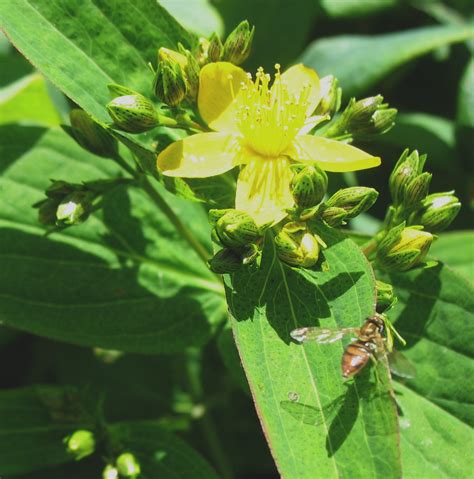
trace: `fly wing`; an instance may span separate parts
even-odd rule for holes
[[[388,354],[388,359],[391,372],[397,376],[408,379],[414,378],[416,375],[416,368],[400,351],[394,350]]]
[[[295,340],[301,343],[304,342],[314,341],[320,344],[329,344],[343,338],[347,334],[359,334],[359,328],[331,328],[309,327],[302,327],[294,330],[290,332],[291,337]]]

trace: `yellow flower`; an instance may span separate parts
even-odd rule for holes
[[[219,62],[206,65],[201,71],[198,98],[198,106],[200,114],[214,132],[193,135],[172,144],[158,155],[157,167],[167,176],[199,178],[222,174],[238,165],[242,166],[237,183],[235,208],[249,213],[259,224],[276,223],[286,216],[286,210],[294,205],[289,185],[293,175],[290,167],[292,162],[316,162],[323,170],[336,172],[353,171],[378,166],[381,160],[349,145],[322,137],[307,134],[323,117],[311,116],[321,98],[319,79],[315,71],[300,64],[292,67],[282,74],[278,64],[272,87],[270,76],[259,69],[254,80],[240,68],[228,62]]]

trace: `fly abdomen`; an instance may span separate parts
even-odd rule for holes
[[[366,365],[371,355],[371,350],[368,342],[357,340],[346,347],[342,357],[342,374],[345,379],[357,373]]]

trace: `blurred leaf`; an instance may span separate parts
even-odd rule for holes
[[[457,160],[454,130],[454,124],[447,119],[440,117],[423,113],[402,113],[397,116],[396,125],[387,133],[377,138],[377,143],[381,144],[385,144],[397,147],[401,153],[405,148],[416,149],[421,153],[427,153],[429,169],[434,166],[442,171],[447,171],[453,174],[459,173],[460,166]]]
[[[303,50],[312,29],[318,10],[317,1],[309,0],[294,0],[290,3],[286,0],[274,0],[270,3],[264,0],[221,0],[214,4],[219,11],[225,23],[226,34],[230,33],[242,20],[246,19],[256,27],[251,56],[245,64],[249,71],[255,72],[258,67],[262,66],[268,71],[273,72],[275,63],[279,63],[284,66],[292,62]]]
[[[108,429],[113,440],[125,451],[129,451],[136,455],[141,467],[143,476],[148,478],[173,479],[181,478],[206,479],[217,479],[217,475],[210,465],[195,451],[179,438],[163,429],[160,425],[151,421],[119,423],[111,425]]]
[[[349,385],[342,382],[340,364],[343,348],[341,342],[323,346],[315,343],[296,344],[291,340],[290,332],[297,327],[320,325],[324,327],[359,326],[374,311],[374,282],[370,266],[356,245],[339,233],[325,228],[318,231],[329,246],[324,252],[329,271],[298,270],[285,267],[276,258],[271,244],[267,244],[259,271],[235,273],[226,286],[235,338],[264,432],[281,475],[287,477],[314,478],[316,470],[319,477],[398,478],[400,474],[396,413],[391,397],[385,361],[378,361],[378,381],[373,367],[368,367]]]
[[[4,324],[40,335],[78,344],[145,353],[174,352],[190,345],[201,345],[208,339],[214,324],[221,319],[225,311],[220,282],[190,248],[165,215],[137,188],[117,188],[104,197],[102,210],[87,220],[83,225],[44,236],[45,231],[37,222],[37,212],[31,205],[41,199],[50,177],[75,182],[118,176],[117,168],[113,162],[96,157],[82,150],[62,131],[5,126],[0,128],[0,168],[5,172],[1,180],[0,225],[2,232],[0,236],[2,263],[0,285],[1,320]],[[161,187],[161,192],[176,214],[201,242],[209,247],[209,234],[206,214],[200,206],[167,195]]]
[[[474,169],[473,165],[474,161],[473,141],[474,135],[474,60],[472,57],[465,70],[460,82],[458,94],[458,103],[456,123],[456,134],[460,149],[463,163],[472,173]]]
[[[325,0],[321,0],[321,7],[329,17],[337,19],[342,18],[349,18],[360,17],[377,13],[397,6],[401,2],[398,0],[347,0],[343,1]]]
[[[416,477],[421,468],[415,463],[415,456],[425,458],[426,471],[439,471],[431,477],[468,477],[471,466],[468,455],[452,454],[453,450],[465,447],[467,437],[472,435],[472,430],[468,427],[474,425],[474,416],[471,401],[474,391],[473,382],[466,380],[474,374],[473,352],[474,336],[474,288],[469,282],[445,265],[441,264],[435,267],[382,277],[393,283],[399,302],[389,314],[399,332],[407,340],[407,347],[403,352],[417,370],[416,378],[404,381],[403,395],[397,397],[403,407],[400,422],[403,441],[404,467],[407,477]],[[403,409],[405,397],[407,410]]]
[[[467,278],[474,284],[474,231],[461,231],[457,232],[442,233],[429,250],[432,257],[442,261],[459,273],[463,275]]]
[[[188,30],[196,34],[205,37],[209,37],[214,31],[222,36],[224,26],[221,18],[215,7],[210,0],[188,0],[184,1],[168,0],[159,0],[159,3]]]
[[[442,26],[424,27],[400,32],[377,35],[346,35],[319,39],[312,43],[300,57],[300,61],[316,70],[320,76],[332,74],[339,79],[343,92],[346,97],[363,95],[376,86],[381,80],[401,66],[444,45],[459,42],[474,37],[474,28],[454,26]]]
[[[59,115],[51,101],[44,78],[39,74],[35,73],[21,79],[13,83],[6,87],[0,89],[0,124],[11,123],[30,123],[48,126],[55,126],[60,124],[60,119]]]
[[[79,428],[92,429],[92,419],[82,411],[78,395],[74,390],[48,386],[37,386],[28,388],[9,390],[0,391],[0,474],[17,474],[24,473],[45,467],[70,461],[74,458],[67,454],[62,439]]]

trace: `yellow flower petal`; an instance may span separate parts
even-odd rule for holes
[[[241,87],[242,83],[248,81],[247,75],[243,69],[227,62],[211,63],[203,67],[200,73],[200,80],[198,96],[198,108],[202,117],[211,128],[217,131],[233,132],[237,132],[236,115],[234,103],[234,99]]]
[[[302,64],[298,64],[291,67],[282,74],[281,77],[282,82],[286,84],[290,93],[299,97],[305,85],[307,85],[310,89],[308,97],[308,106],[306,112],[308,116],[313,112],[321,99],[320,86],[320,81],[318,75],[313,69],[306,67]]]
[[[158,169],[166,176],[171,176],[193,178],[199,178],[218,175],[227,171],[241,163],[241,152],[239,139],[237,137],[223,133],[215,133],[213,132],[193,135],[171,144],[162,152],[158,155],[157,162]]]
[[[237,183],[236,200],[236,209],[246,211],[254,218],[258,225],[269,223],[275,224],[287,215],[285,209],[292,207],[294,203],[290,190],[290,184],[293,174],[289,167],[290,163],[287,158],[266,158],[254,156],[242,170],[239,175]]]
[[[375,157],[359,149],[341,142],[317,136],[307,135],[301,135],[296,138],[293,145],[297,151],[291,155],[294,160],[299,161],[312,161],[317,162],[322,169],[333,172],[338,172],[355,171],[375,167],[380,165],[381,161],[379,157]]]

